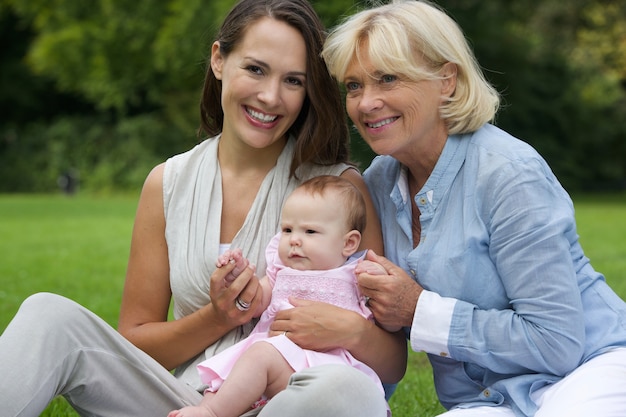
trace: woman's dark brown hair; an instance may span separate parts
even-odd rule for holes
[[[288,132],[296,138],[296,149],[291,166],[291,176],[302,163],[311,162],[326,165],[349,161],[349,135],[342,101],[337,82],[333,79],[320,55],[326,35],[324,27],[315,11],[307,0],[240,0],[227,15],[217,35],[222,56],[227,57],[239,44],[245,35],[246,29],[263,17],[269,17],[286,23],[301,33],[307,49],[306,78],[306,97],[299,115]],[[214,77],[210,64],[207,69],[201,100],[201,124],[200,131],[212,137],[221,133],[224,117],[221,101],[221,82]]]

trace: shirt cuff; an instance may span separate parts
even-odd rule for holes
[[[422,351],[444,357],[449,357],[448,342],[452,317],[456,303],[456,299],[442,297],[438,294],[427,290],[423,290],[418,300],[416,307],[410,334],[410,344],[412,349],[417,352]]]

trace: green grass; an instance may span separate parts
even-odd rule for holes
[[[604,274],[608,283],[622,298],[626,300],[626,242],[625,238],[626,234],[626,194],[598,196],[580,196],[575,199],[576,218],[580,240],[586,255],[591,261],[594,268]]]
[[[75,197],[31,195],[0,195],[0,311],[0,329],[4,329],[24,298],[35,292],[44,291],[56,292],[69,297],[86,306],[112,325],[116,325],[128,253],[137,196],[92,197],[81,195]],[[579,232],[585,252],[597,269],[605,274],[609,283],[622,297],[626,298],[626,234],[626,194],[607,196],[577,196],[575,200]],[[443,411],[435,396],[430,369],[425,354],[411,353],[408,372],[391,401],[394,417],[420,417],[433,416]],[[76,417],[76,413],[61,399],[56,399],[41,416]]]
[[[116,323],[129,249],[130,238],[137,197],[88,198],[84,197],[4,195],[0,197],[0,270],[0,329],[4,329],[24,298],[33,292],[50,291],[65,295],[87,306],[110,323]]]

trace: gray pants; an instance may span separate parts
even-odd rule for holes
[[[43,293],[34,295],[25,300],[15,317],[0,337],[0,408],[3,416],[37,417],[54,397],[62,394],[81,416],[136,416],[165,417],[169,411],[197,403],[201,400],[201,394],[177,379],[148,355],[130,343],[104,321],[80,305],[57,295]],[[286,390],[274,397],[260,412],[254,411],[245,415],[262,417],[279,416],[299,417],[312,416],[346,417],[350,416],[379,417],[386,415],[386,404],[377,387],[361,372],[349,367],[335,365],[313,368],[294,374]]]

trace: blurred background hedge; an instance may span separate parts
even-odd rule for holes
[[[95,0],[79,2],[72,0],[0,0],[0,192],[49,192],[57,190],[65,174],[79,180],[81,189],[95,192],[138,189],[152,166],[173,154],[184,151],[197,143],[198,103],[208,51],[217,27],[233,0]],[[439,0],[439,4],[459,22],[473,46],[487,76],[504,96],[504,104],[496,124],[538,148],[569,191],[622,190],[626,188],[626,30],[626,2],[594,0],[491,1],[465,0]],[[319,0],[312,3],[328,27],[370,3],[345,0]],[[366,168],[373,155],[356,135],[352,142],[353,158]]]

